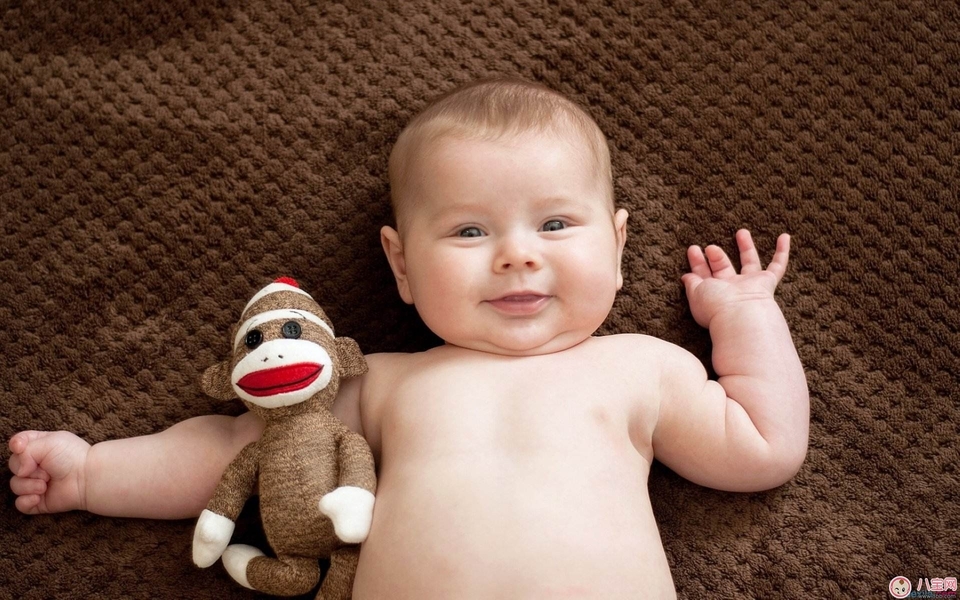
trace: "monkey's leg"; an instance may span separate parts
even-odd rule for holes
[[[246,587],[272,595],[285,596],[299,595],[310,591],[319,581],[320,571],[317,559],[293,557],[270,558],[265,556],[257,549],[242,545],[231,545],[224,553],[223,559],[224,565],[233,578]]]
[[[352,545],[338,549],[331,554],[330,561],[330,567],[325,576],[316,600],[347,600],[351,599],[354,580],[357,567],[360,549],[359,545]]]

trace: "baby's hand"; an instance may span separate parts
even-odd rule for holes
[[[17,509],[26,514],[54,513],[85,508],[85,468],[90,445],[75,435],[64,431],[54,432],[24,431],[13,436],[8,443],[12,453],[8,465],[13,474],[10,483],[11,490],[18,496],[15,502]]]
[[[714,316],[726,309],[747,302],[768,301],[773,299],[774,292],[787,267],[790,242],[790,236],[784,233],[778,237],[776,251],[772,260],[765,270],[761,266],[760,260],[749,231],[742,229],[737,232],[736,237],[740,253],[741,273],[737,273],[726,253],[716,245],[707,246],[705,253],[697,246],[691,246],[687,253],[691,271],[682,277],[693,316],[700,326],[709,327]]]
[[[337,537],[347,543],[361,543],[367,538],[372,522],[373,510],[375,497],[372,493],[360,487],[342,486],[323,496],[319,503],[319,511],[332,520]]]

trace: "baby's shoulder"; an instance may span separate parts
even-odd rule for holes
[[[604,354],[610,354],[612,358],[618,356],[624,356],[628,358],[632,358],[638,355],[661,355],[665,353],[671,353],[684,350],[682,348],[668,341],[645,334],[613,334],[611,335],[595,336],[590,339],[591,344],[595,346],[595,350]]]
[[[407,369],[413,355],[408,353],[378,353],[374,354],[369,354],[365,356],[368,367],[368,371],[365,377],[364,387],[387,380],[393,379],[397,373],[401,372]]]
[[[380,353],[365,355],[369,371],[364,377],[362,395],[368,402],[378,402],[381,397],[390,396],[395,392],[397,387],[410,378],[412,374],[421,373],[430,361],[426,358],[429,352],[405,353]]]
[[[678,364],[686,364],[692,361],[699,364],[698,360],[685,349],[666,340],[643,334],[615,334],[590,338],[590,347],[588,351],[594,353],[591,357],[592,363],[605,365],[607,370],[626,370],[642,377],[658,376],[666,369],[673,371]]]

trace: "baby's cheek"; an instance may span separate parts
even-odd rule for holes
[[[591,255],[573,257],[565,262],[567,270],[566,276],[578,284],[580,288],[586,292],[592,291],[596,293],[612,291],[616,291],[618,270],[616,260],[604,255],[595,254]]]
[[[586,276],[582,276],[577,286],[569,290],[567,296],[568,300],[572,300],[577,312],[577,318],[595,322],[597,326],[606,318],[612,306],[617,290],[615,277],[605,273],[593,272]]]
[[[434,276],[428,279],[419,281],[413,290],[415,307],[424,323],[437,335],[444,337],[445,333],[462,318],[462,307],[465,295],[461,281],[456,278]]]

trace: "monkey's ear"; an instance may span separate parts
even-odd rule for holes
[[[201,377],[201,387],[205,394],[216,399],[223,400],[230,400],[236,398],[236,394],[233,389],[230,378],[231,369],[231,365],[230,361],[224,361],[208,368]]]
[[[336,337],[336,343],[342,378],[349,378],[363,375],[367,372],[368,368],[364,357],[356,341],[348,337]]]

